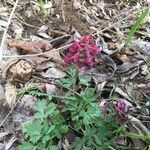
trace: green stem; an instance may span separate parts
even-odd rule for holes
[[[73,85],[73,96],[75,96],[76,90],[76,85],[78,74],[78,68],[76,68],[76,72],[73,78],[73,82],[74,80]]]
[[[125,136],[133,138],[141,139],[145,141],[147,140],[150,141],[150,133],[147,135],[142,135],[130,132],[125,132]]]

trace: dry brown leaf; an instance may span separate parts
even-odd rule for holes
[[[31,74],[33,70],[32,66],[28,62],[24,60],[21,60],[19,61],[15,64],[11,66],[9,70],[9,74],[11,75],[14,80],[17,80],[15,79],[19,80],[28,81],[30,78]]]
[[[14,39],[8,39],[6,43],[8,47],[12,48],[15,47],[20,50],[22,50],[26,53],[34,54],[38,53],[52,49],[52,45],[47,41],[46,40],[34,41],[26,41]]]
[[[16,91],[16,87],[12,84],[8,82],[7,84],[6,82],[5,91],[6,101],[9,107],[12,108],[16,102],[17,92]]]

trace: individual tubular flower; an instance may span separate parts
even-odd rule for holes
[[[94,66],[95,62],[95,58],[98,53],[100,52],[100,48],[97,46],[95,41],[92,36],[93,35],[86,35],[84,36],[78,41],[73,42],[73,43],[69,49],[69,51],[66,55],[64,59],[64,61],[68,64],[72,63],[76,64],[81,67],[90,67]]]
[[[109,110],[109,106],[108,99],[103,99],[100,103],[100,107],[102,108],[104,113],[107,113]]]
[[[125,123],[127,119],[127,115],[131,110],[132,112],[133,106],[132,108],[132,104],[125,100],[120,99],[119,101],[118,99],[114,105],[114,109],[116,113],[118,122],[121,124]]]

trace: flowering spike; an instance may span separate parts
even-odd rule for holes
[[[131,111],[133,110],[132,104],[125,100],[121,100],[121,98],[119,101],[118,99],[114,105],[114,109],[116,113],[118,122],[121,124],[125,123],[127,119],[127,114]]]
[[[69,47],[69,51],[66,55],[64,59],[64,60],[67,64],[74,63],[81,67],[90,67],[94,66],[95,62],[95,58],[98,53],[100,52],[100,48],[97,46],[95,41],[93,37],[91,36],[93,35],[87,35],[83,36],[79,41],[74,41],[70,48]]]

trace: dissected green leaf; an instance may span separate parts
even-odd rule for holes
[[[92,77],[88,75],[81,75],[83,76],[79,76],[80,85],[81,84],[88,86],[90,85],[89,82],[91,81]]]
[[[33,108],[35,108],[33,109],[41,113],[42,114],[44,114],[44,110],[46,106],[47,102],[46,100],[41,100],[40,102],[39,100]]]
[[[50,103],[47,108],[46,107],[45,114],[46,116],[51,115],[53,114],[57,106],[55,105],[57,104],[51,103]]]
[[[83,97],[85,101],[91,102],[95,100],[96,100],[97,96],[95,92],[95,89],[93,88],[87,88],[84,92],[83,91],[81,95],[83,96]]]
[[[43,127],[40,123],[39,121],[35,121],[27,123],[24,127],[26,131],[26,133],[30,138],[30,140],[34,143],[38,141],[41,137],[42,135],[41,136],[41,131]]]
[[[70,66],[68,70],[68,74],[72,77],[75,77],[77,72],[77,68],[74,66]]]
[[[18,146],[18,149],[21,150],[36,150],[37,147],[32,144],[28,142],[24,141],[23,143],[22,141],[22,144]]]
[[[71,78],[64,78],[60,80],[59,84],[63,87],[69,89],[73,84],[73,82]]]

